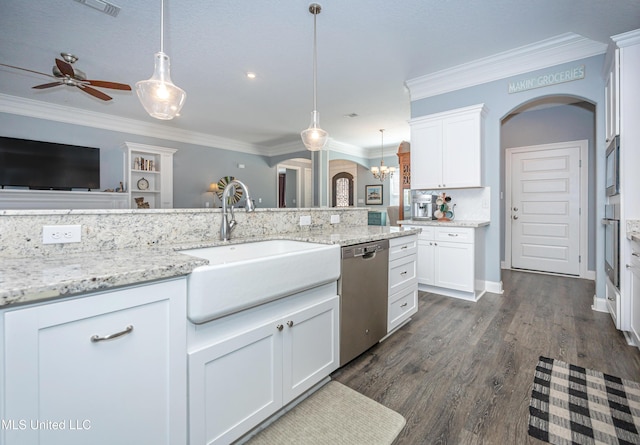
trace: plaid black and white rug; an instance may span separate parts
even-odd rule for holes
[[[536,369],[529,410],[529,435],[555,445],[590,444],[640,444],[640,384],[556,360],[540,356]]]

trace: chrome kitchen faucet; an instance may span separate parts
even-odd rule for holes
[[[228,204],[228,200],[231,194],[235,192],[235,184],[239,185],[244,190],[246,197],[246,212],[252,212],[256,209],[250,195],[248,187],[241,181],[233,179],[225,187],[222,197],[222,221],[220,231],[220,239],[224,241],[230,240],[232,230],[233,230],[237,223],[233,211],[233,204]],[[227,208],[230,206],[231,221],[229,220]]]

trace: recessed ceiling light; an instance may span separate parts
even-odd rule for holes
[[[246,77],[250,79],[254,79],[256,78],[256,74],[253,72],[247,72],[246,75]]]
[[[343,117],[350,118],[354,118],[360,116],[356,113],[351,113],[343,115]]]

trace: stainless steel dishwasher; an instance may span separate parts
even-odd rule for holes
[[[387,239],[373,242],[342,247],[341,277],[339,281],[340,307],[340,366],[344,365],[380,341],[387,334],[388,282],[388,273],[389,243]]]

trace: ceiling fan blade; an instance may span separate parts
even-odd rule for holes
[[[106,101],[112,100],[112,97],[109,96],[104,93],[89,86],[85,85],[77,85],[81,90],[99,99]]]
[[[90,85],[98,87],[114,89],[131,91],[131,86],[127,84],[113,82],[97,80],[85,80]]]
[[[28,69],[1,63],[0,62],[0,66],[3,66],[11,68],[29,72],[42,75],[53,78],[55,78],[56,77],[49,74],[44,73]]]
[[[63,82],[54,82],[50,83],[34,86],[31,88],[38,89],[44,89],[49,88],[60,85],[63,85]]]
[[[75,77],[75,73],[73,67],[68,63],[64,61],[57,58],[56,57],[55,61],[58,68],[64,75],[72,77]]]

